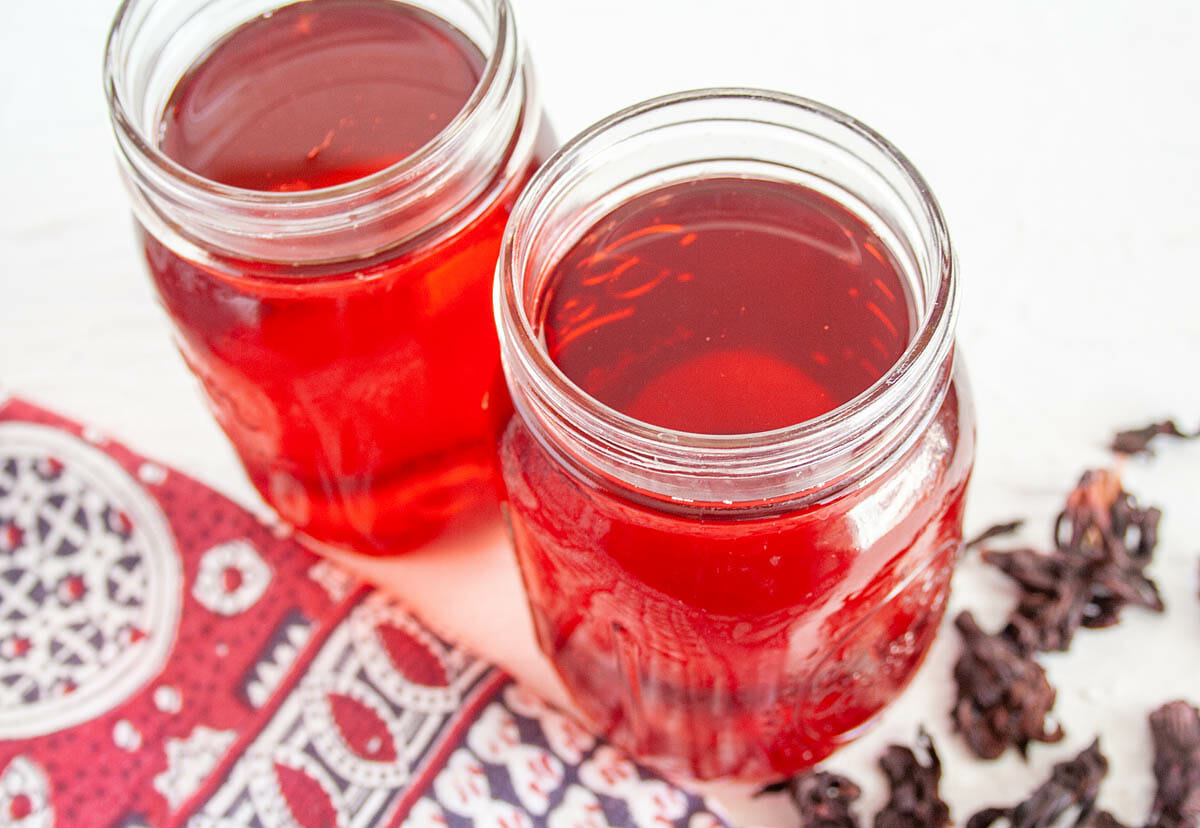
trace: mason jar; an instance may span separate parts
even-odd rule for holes
[[[509,414],[490,307],[490,287],[502,231],[518,193],[554,146],[535,93],[531,67],[507,0],[367,0],[352,4],[323,0],[288,5],[265,0],[124,0],[108,38],[104,79],[121,172],[128,188],[149,271],[182,352],[255,487],[276,511],[312,541],[366,554],[396,554],[448,533],[499,520],[493,451],[496,429]],[[452,68],[463,84],[462,101],[421,98],[431,108],[373,118],[351,110],[351,100],[425,92]],[[302,140],[298,158],[279,161],[279,176],[261,156]],[[352,157],[371,140],[379,143],[379,160]],[[387,144],[388,128],[405,137]]]
[[[959,277],[942,213],[920,173],[886,139],[846,114],[802,98],[760,90],[708,89],[662,97],[618,112],[572,139],[541,169],[517,203],[501,246],[494,300],[505,373],[515,409],[499,447],[511,530],[538,639],[588,723],[660,771],[697,778],[776,779],[807,769],[860,732],[912,679],[936,634],[962,540],[963,499],[973,461],[975,425],[969,390],[953,344]],[[789,315],[802,316],[784,296],[745,297],[748,281],[790,271],[791,262],[764,256],[709,288],[717,298],[689,304],[688,293],[712,258],[759,255],[744,238],[768,225],[773,238],[824,246],[861,264],[869,255],[892,263],[908,309],[891,327],[908,329],[894,357],[862,391],[813,416],[739,433],[715,424],[708,433],[654,421],[667,406],[683,423],[714,422],[721,405],[739,416],[753,414],[726,400],[729,382],[745,382],[744,394],[796,391],[765,368],[738,379],[728,360],[701,358],[650,407],[606,401],[582,387],[592,382],[620,401],[627,387],[602,381],[656,349],[697,348],[726,335],[721,327],[700,338],[693,328],[728,309],[750,337],[771,317],[789,341]],[[749,187],[818,205],[824,216],[851,216],[871,243],[775,219],[763,200],[747,202],[734,231],[685,268],[682,262]],[[699,192],[706,199],[694,229],[671,215]],[[569,377],[561,351],[568,342],[592,370]],[[606,294],[554,295],[564,279]],[[676,287],[652,309],[644,303],[667,283]],[[564,335],[554,320],[588,315]],[[594,278],[571,276],[599,262],[604,266]],[[866,302],[852,286],[845,301]],[[660,245],[647,261],[647,238]],[[604,339],[595,332],[620,324]]]

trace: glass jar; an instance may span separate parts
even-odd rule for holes
[[[554,146],[535,96],[532,73],[507,0],[416,0],[403,6],[446,22],[479,50],[483,72],[462,109],[432,139],[389,167],[338,183],[300,191],[247,189],[205,178],[162,151],[164,113],[180,81],[231,32],[251,20],[267,20],[287,6],[268,0],[124,0],[106,45],[105,84],[120,166],[131,197],[142,244],[160,301],[174,324],[180,351],[206,391],[217,419],[237,450],[250,481],[281,516],[313,539],[373,555],[400,551],[442,534],[499,519],[493,452],[496,430],[509,413],[488,297],[502,231],[519,191]],[[322,0],[304,4],[304,10],[331,6]]]
[[[908,161],[882,137],[843,113],[801,98],[757,90],[713,89],[672,95],[629,108],[599,123],[568,143],[536,176],[514,210],[500,255],[495,299],[504,368],[516,410],[499,444],[511,528],[539,641],[590,724],[642,760],[673,775],[765,781],[807,769],[857,733],[909,682],[931,644],[945,607],[953,565],[960,550],[963,501],[974,453],[974,418],[967,386],[954,352],[957,271],[943,219],[929,188]],[[809,188],[847,208],[885,241],[909,287],[914,314],[910,344],[896,363],[863,393],[820,417],[772,431],[746,434],[696,434],[656,427],[601,404],[568,379],[547,353],[542,320],[547,275],[588,229],[630,199],[675,182],[755,177]]]

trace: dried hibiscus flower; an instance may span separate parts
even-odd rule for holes
[[[1049,828],[1058,824],[1061,817],[1074,808],[1078,809],[1073,825],[1082,827],[1094,824],[1094,804],[1101,782],[1107,771],[1107,759],[1099,752],[1098,740],[1094,742],[1074,759],[1054,765],[1050,779],[1034,790],[1026,801],[1009,808],[988,808],[974,815],[967,823],[967,828],[987,828],[1002,820],[1011,828]]]
[[[874,819],[874,828],[945,828],[951,824],[949,808],[939,795],[941,764],[931,739],[922,728],[918,741],[927,757],[927,763],[922,763],[910,748],[896,745],[890,746],[878,762],[888,780],[890,793],[889,801]]]
[[[1066,508],[1056,521],[1055,536],[1059,551],[1084,566],[1084,577],[1090,587],[1093,610],[1082,622],[1089,627],[1103,627],[1116,623],[1121,607],[1130,604],[1161,612],[1164,608],[1156,587],[1142,572],[1152,559],[1158,538],[1158,526],[1162,516],[1159,508],[1140,508],[1133,497],[1122,489],[1119,474],[1109,471],[1088,471],[1068,498]]]
[[[1024,755],[1030,741],[1057,742],[1064,736],[1059,727],[1047,730],[1045,720],[1054,704],[1056,693],[1047,680],[1044,671],[1031,657],[1028,647],[1003,634],[989,635],[980,628],[970,612],[966,610],[956,618],[955,624],[963,639],[963,651],[953,670],[957,686],[957,701],[951,713],[956,729],[962,733],[972,751],[982,759],[995,759],[1008,747],[1015,746]]]
[[[1164,608],[1155,585],[1143,572],[1153,555],[1161,513],[1157,508],[1140,508],[1135,499],[1121,488],[1119,476],[1106,470],[1086,472],[1055,523],[1055,551],[1044,555],[1027,548],[1009,551],[983,550],[982,559],[1002,570],[1016,581],[1022,592],[1005,632],[1015,641],[1039,651],[1066,651],[1078,627],[1098,628],[1115,625],[1124,606],[1134,605],[1161,612]]]
[[[1061,554],[1044,555],[1028,548],[1007,551],[984,550],[981,557],[983,561],[998,568],[1015,581],[1021,590],[1017,606],[1010,618],[1004,633],[1028,651],[1061,651],[1067,649],[1075,632],[1086,620],[1092,601],[1083,566]]]
[[[994,538],[1008,535],[1016,532],[1023,527],[1025,521],[1021,519],[1011,521],[992,525],[973,538],[965,542],[963,546],[964,549],[972,549]]]
[[[1157,783],[1157,789],[1148,825],[1154,828],[1193,828],[1200,823],[1200,711],[1182,700],[1169,703],[1150,714],[1150,724],[1155,754],[1153,770]]]
[[[787,782],[787,789],[799,812],[805,828],[858,828],[859,824],[851,809],[861,793],[861,789],[847,778],[825,771],[804,773]]]
[[[1141,428],[1132,429],[1118,432],[1113,438],[1110,444],[1110,449],[1115,452],[1128,455],[1143,453],[1147,454],[1151,453],[1150,444],[1155,437],[1164,436],[1186,439],[1190,439],[1198,437],[1200,433],[1188,434],[1180,431],[1173,419],[1161,422],[1153,423]]]

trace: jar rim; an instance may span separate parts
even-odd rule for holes
[[[655,477],[680,473],[715,480],[745,479],[773,471],[794,476],[796,471],[852,452],[879,429],[878,425],[914,408],[913,399],[932,384],[952,358],[958,292],[955,261],[942,211],[923,177],[893,144],[862,122],[836,109],[799,96],[762,89],[727,87],[699,89],[669,94],[630,106],[592,125],[565,144],[535,175],[517,202],[502,241],[494,295],[495,309],[506,371],[529,383],[529,394],[513,393],[518,409],[552,421],[576,444],[582,443],[601,453],[614,453]],[[800,110],[866,142],[898,172],[920,203],[922,232],[937,269],[935,289],[929,293],[920,324],[902,355],[879,379],[853,399],[813,419],[767,431],[736,434],[702,434],[661,427],[637,419],[608,406],[588,394],[560,370],[540,342],[524,299],[526,268],[535,234],[532,228],[547,218],[542,202],[570,185],[570,170],[585,163],[590,147],[616,128],[657,113],[697,103],[715,105],[751,103]],[[711,120],[761,122],[760,118],[738,117],[717,113]]]
[[[297,191],[273,191],[249,189],[222,183],[198,174],[166,155],[137,123],[126,103],[119,82],[123,76],[120,46],[127,35],[125,27],[133,10],[155,0],[122,0],[106,38],[103,71],[103,85],[113,128],[130,143],[131,149],[168,177],[195,192],[236,207],[333,206],[405,180],[419,181],[430,168],[440,166],[446,153],[467,133],[476,129],[486,120],[483,103],[504,70],[507,41],[515,37],[508,0],[483,0],[492,6],[496,38],[475,88],[458,113],[433,138],[409,155],[373,173],[331,186]],[[289,1],[281,0],[280,7]]]

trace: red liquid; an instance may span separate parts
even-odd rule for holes
[[[360,178],[398,162],[429,142],[461,111],[481,77],[485,58],[463,34],[426,12],[387,0],[316,0],[284,7],[245,24],[221,40],[179,81],[160,123],[161,149],[174,160],[211,180],[248,190],[295,191],[327,187]]]
[[[589,232],[555,267],[542,301],[542,325],[548,353],[562,371],[592,397],[634,418],[680,431],[716,434],[750,433],[784,427],[815,418],[862,393],[895,363],[909,342],[909,312],[904,284],[886,246],[860,219],[816,192],[787,184],[745,179],[706,179],[671,186],[622,205]]]
[[[496,428],[510,410],[501,376],[490,302],[490,287],[502,231],[516,196],[545,153],[541,147],[518,178],[501,185],[498,197],[462,230],[438,242],[406,245],[370,259],[301,266],[271,265],[211,255],[204,263],[182,257],[148,233],[143,234],[148,261],[164,305],[178,327],[182,353],[209,393],[217,418],[234,443],[253,483],[283,517],[316,538],[372,553],[398,551],[446,531],[497,518],[492,450]],[[443,129],[465,105],[481,75],[484,59],[467,38],[436,17],[388,0],[313,0],[277,10],[228,34],[178,83],[161,122],[161,147],[170,157],[206,177],[247,189],[290,191],[332,186],[378,171],[409,155]],[[496,170],[508,162],[507,136],[497,136]]]
[[[617,742],[658,767],[700,778],[730,776],[759,781],[795,773],[827,756],[899,693],[918,667],[936,632],[961,536],[962,499],[973,454],[973,421],[969,405],[954,385],[915,444],[875,474],[806,508],[784,505],[692,507],[589,478],[550,455],[518,416],[511,421],[501,446],[515,540],[540,641],[588,718]],[[898,271],[882,243],[863,222],[832,201],[799,187],[756,180],[716,179],[671,186],[625,203],[588,232],[547,279],[537,311],[548,351],[565,373],[596,398],[634,417],[682,430],[730,434],[777,428],[822,414],[859,393],[887,370],[908,343],[911,313]]]

